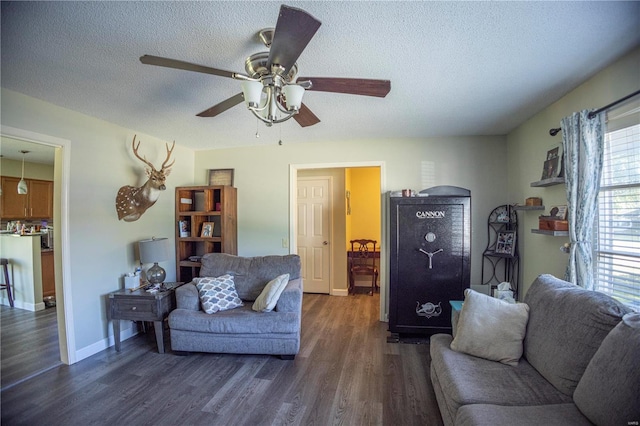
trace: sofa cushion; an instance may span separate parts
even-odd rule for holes
[[[284,274],[275,278],[268,283],[253,304],[252,309],[258,312],[271,312],[275,307],[281,294],[289,280],[289,274]]]
[[[221,311],[212,316],[201,311],[175,310],[169,315],[169,326],[171,330],[186,330],[195,332],[228,335],[232,334],[243,335],[294,333],[299,332],[299,313],[289,312],[279,312],[275,311],[259,314],[252,310],[249,304],[231,310]]]
[[[243,306],[242,300],[239,298],[234,285],[234,277],[230,275],[225,275],[218,277],[208,277],[196,278],[193,280],[198,290],[201,305],[204,312],[211,314],[221,311],[232,309]]]
[[[469,289],[465,293],[465,300],[460,313],[455,336],[451,344],[451,349],[479,357],[515,366],[523,354],[523,339],[525,334],[529,309],[527,305],[522,303],[512,304]]]
[[[511,426],[515,425],[522,426],[590,426],[591,422],[583,416],[573,402],[572,403],[558,404],[531,406],[505,406],[482,404],[472,404],[463,406],[458,411],[455,422],[456,426]]]
[[[627,425],[640,420],[640,313],[632,313],[624,316],[622,320],[606,337],[588,365],[574,393],[574,400],[578,408],[594,423],[598,425]]]
[[[277,276],[288,273],[291,280],[300,278],[301,268],[300,257],[296,255],[248,257],[242,257],[221,253],[211,253],[203,255],[202,266],[200,272],[200,277],[211,276],[218,276],[226,274],[234,276],[236,289],[240,298],[246,301],[255,301],[269,281]]]
[[[452,337],[446,334],[437,334],[430,337],[430,352],[432,360],[432,375],[436,373],[438,384],[442,390],[447,409],[451,413],[455,413],[462,405],[473,404],[522,405],[540,405],[572,402],[571,398],[558,391],[535,370],[525,359],[521,359],[517,366],[512,366],[476,357],[455,351],[450,348]]]
[[[628,308],[602,293],[586,290],[547,274],[538,276],[529,289],[524,300],[530,307],[529,320],[524,341],[524,355],[529,363],[560,391],[567,395],[572,395],[589,362],[606,336],[620,321],[623,315],[629,312]]]

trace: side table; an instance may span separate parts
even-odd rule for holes
[[[120,320],[143,321],[150,321],[154,322],[155,335],[159,354],[164,352],[163,321],[176,306],[175,297],[175,289],[184,283],[181,282],[177,283],[164,283],[169,289],[152,293],[143,289],[139,289],[132,292],[128,289],[124,289],[118,290],[109,294],[110,307],[109,308],[109,318],[112,322],[113,326],[115,345],[116,351],[120,352]]]

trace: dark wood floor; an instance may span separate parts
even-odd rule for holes
[[[1,360],[0,367],[0,389],[4,389],[49,368],[61,364],[60,359],[56,313],[56,308],[50,308],[36,312],[0,305],[0,356]]]
[[[387,325],[378,321],[379,295],[369,296],[362,294],[346,297],[304,294],[301,350],[294,361],[285,361],[273,356],[213,354],[195,354],[185,357],[175,356],[169,348],[164,355],[157,353],[153,333],[141,334],[124,342],[120,353],[110,348],[71,366],[62,365],[9,388],[0,394],[2,425],[69,424],[236,425],[442,425],[429,376],[429,357],[428,344],[387,343]]]

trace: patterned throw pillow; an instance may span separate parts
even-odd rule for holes
[[[232,309],[238,307],[243,306],[243,302],[238,296],[235,286],[233,276],[227,274],[216,278],[208,277],[195,278],[194,281],[197,288],[202,308],[207,314],[212,314],[221,311]]]

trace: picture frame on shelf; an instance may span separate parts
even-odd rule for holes
[[[559,145],[547,151],[546,159],[544,162],[541,180],[555,178],[563,176],[563,152],[562,147],[563,146]]]
[[[512,256],[515,255],[516,239],[516,232],[512,230],[513,231],[505,231],[497,232],[497,236],[495,252],[498,254],[504,254]]]
[[[559,158],[560,154],[560,148],[559,146],[552,149],[547,152],[547,156],[546,161],[551,160],[557,158]]]
[[[210,169],[208,172],[208,181],[210,186],[233,186],[234,176],[234,169]]]
[[[185,220],[180,220],[178,224],[179,228],[179,236],[182,238],[190,237],[189,226],[189,222]]]
[[[554,219],[565,220],[567,219],[567,206],[565,205],[560,205],[558,206],[554,206],[551,208],[549,216]]]
[[[549,179],[552,178],[557,177],[559,160],[558,158],[554,158],[554,159],[544,161],[544,165],[541,180]]]
[[[200,236],[202,238],[208,238],[213,237],[213,232],[215,223],[213,222],[203,222],[202,226],[202,230]]]

